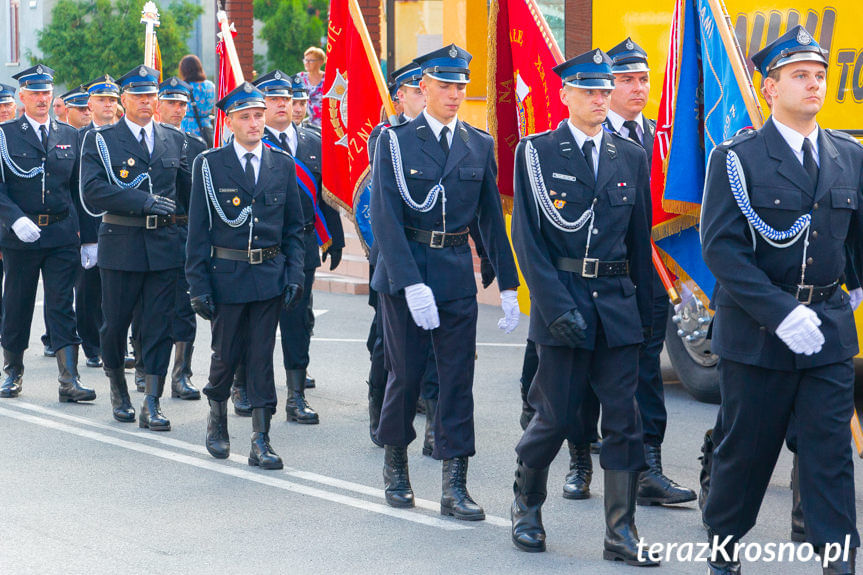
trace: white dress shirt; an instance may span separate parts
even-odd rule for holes
[[[255,182],[257,183],[260,171],[260,166],[263,149],[263,145],[260,141],[254,150],[248,150],[236,142],[236,139],[232,139],[232,144],[241,167],[245,172],[246,164],[246,160],[245,155],[252,152],[253,156],[251,160],[255,175]]]
[[[276,135],[276,141],[275,143],[280,145],[281,140],[280,137],[283,132],[286,136],[289,149],[285,150],[285,151],[296,157],[297,143],[297,131],[292,123],[282,132],[278,131],[274,128],[270,126],[270,130]]]
[[[34,131],[38,140],[41,142],[41,134],[39,128],[41,126],[45,126],[46,130],[46,133],[50,135],[50,119],[45,121],[44,123],[40,123],[35,120],[25,113],[24,115],[28,122],[30,124]]]
[[[630,138],[629,129],[624,126],[625,119],[622,116],[610,109],[609,108],[607,116],[615,132],[625,138]],[[644,141],[643,125],[643,114],[639,113],[635,120],[637,127],[636,131],[638,140],[642,142]]]
[[[422,112],[427,122],[435,135],[435,139],[439,141],[441,131],[445,125],[433,117],[424,109]],[[451,149],[454,133],[458,119],[456,115],[446,126],[450,129],[447,134],[448,145]]]
[[[140,132],[143,127],[145,134],[145,141],[150,154],[152,154],[154,146],[154,127],[152,119],[147,125],[143,126],[139,125],[129,119],[128,115],[124,115],[124,119],[128,127],[136,140],[140,140]]]
[[[797,131],[783,124],[773,117],[773,122],[780,134],[791,148],[796,158],[803,164],[803,147],[804,139],[810,139],[813,149],[813,155],[816,165],[820,166],[820,157],[818,143],[818,139],[819,129],[817,125],[810,134],[805,136]]]
[[[571,120],[567,120],[567,123],[572,134],[575,140],[580,153],[586,140],[590,139],[595,143],[592,152],[592,161],[594,175],[598,174],[599,151],[602,143],[603,133],[602,129],[594,136],[588,136],[583,132],[572,124]]]

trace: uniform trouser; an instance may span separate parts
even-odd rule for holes
[[[661,445],[664,439],[667,422],[667,414],[664,398],[664,388],[661,370],[661,354],[665,339],[665,329],[668,316],[669,302],[664,287],[654,286],[654,296],[652,308],[652,334],[645,344],[639,348],[639,362],[638,383],[635,394],[642,422],[645,443]],[[578,434],[580,443],[588,443],[598,440],[597,425],[599,419],[600,405],[596,395],[589,390],[580,414],[583,421],[582,429]]]
[[[309,354],[310,342],[314,321],[312,291],[314,280],[315,268],[305,270],[305,274],[302,299],[290,310],[282,309],[279,319],[284,365],[286,370],[306,370],[310,361]]]
[[[251,408],[269,408],[275,413],[277,402],[274,377],[273,358],[275,335],[283,300],[281,295],[268,300],[233,304],[216,304],[215,314],[211,323],[212,343],[212,352],[208,382],[203,391],[208,398],[218,401],[226,401],[230,396],[235,371],[242,361],[245,366],[246,388]]]
[[[374,389],[385,390],[388,375],[384,365],[383,328],[381,324],[381,314],[375,305],[375,312],[368,336],[367,343],[371,358],[371,364],[369,378],[369,384]],[[437,369],[433,345],[429,345],[425,368],[420,389],[420,396],[424,399],[438,399],[439,385]]]
[[[522,391],[525,396],[528,394],[532,382],[536,374],[539,362],[536,346],[532,340],[528,339],[526,343],[522,367],[522,372],[520,380]]]
[[[100,356],[100,337],[99,332],[102,322],[102,311],[101,306],[102,296],[100,272],[98,267],[87,269],[79,266],[75,289],[75,308],[78,333],[82,341],[82,347],[86,356],[92,358]]]
[[[778,371],[722,359],[719,364],[722,399],[721,410],[722,441],[714,448],[709,495],[703,513],[705,523],[720,536],[743,537],[754,525],[793,412],[795,421],[801,497],[807,541],[817,546],[827,543],[844,543],[845,534],[851,535],[851,547],[859,547],[859,536],[856,529],[855,497],[849,421],[853,412],[854,369],[852,359],[820,367],[793,371]]]
[[[557,454],[564,439],[573,437],[575,428],[580,425],[579,411],[587,389],[591,387],[602,405],[602,425],[603,441],[600,453],[600,464],[604,469],[639,472],[645,468],[645,460],[640,419],[634,397],[637,381],[638,345],[609,348],[601,326],[597,333],[594,350],[576,349],[565,347],[536,344],[539,360],[538,369],[529,393],[529,402],[536,412],[516,448],[519,457],[529,468],[540,469],[549,466]]]
[[[169,365],[172,344],[170,337],[170,318],[174,309],[177,268],[157,271],[137,272],[100,268],[102,283],[102,308],[104,319],[100,332],[100,339],[104,366],[109,369],[123,369],[126,350],[126,340],[135,307],[140,302],[141,309],[139,323],[143,365],[145,373],[151,375],[165,376]]]
[[[80,343],[76,328],[76,321],[73,303],[73,288],[80,260],[78,245],[70,245],[61,247],[25,250],[2,248],[6,275],[3,308],[2,347],[12,352],[22,352],[28,348],[39,275],[43,277],[45,315],[53,349],[59,349]]]
[[[441,326],[429,333],[415,324],[404,297],[400,295],[379,294],[379,310],[382,315],[385,360],[389,373],[380,421],[375,437],[385,445],[406,446],[417,437],[412,423],[416,413],[416,404],[429,354],[428,347],[433,344],[439,381],[438,407],[434,420],[435,442],[432,458],[447,459],[464,456],[472,456],[475,452],[472,388],[475,364],[477,305],[475,296],[437,303]]]
[[[177,272],[174,306],[174,313],[171,319],[171,337],[174,342],[194,342],[196,334],[196,317],[191,305],[189,291],[189,285],[186,279],[184,269],[180,268]]]

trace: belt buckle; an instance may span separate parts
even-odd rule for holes
[[[429,246],[436,249],[443,248],[446,236],[446,233],[441,231],[431,231],[431,236]]]
[[[50,224],[49,220],[50,216],[49,214],[38,214],[37,217],[37,225],[41,227],[44,227]]]
[[[248,251],[249,259],[249,263],[253,265],[260,264],[263,262],[263,251],[262,247],[257,249],[251,249]]]
[[[158,215],[152,214],[154,215],[147,215],[145,218],[145,229],[150,230],[154,230],[158,228]]]
[[[598,268],[599,260],[595,258],[584,258],[582,265],[581,276],[585,278],[598,278]]]
[[[811,305],[813,297],[815,292],[814,285],[797,285],[797,291],[796,296],[799,303],[806,305]]]

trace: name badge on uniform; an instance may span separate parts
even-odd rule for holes
[[[552,175],[553,178],[556,179],[573,182],[577,181],[577,177],[571,175],[554,172]]]
[[[218,191],[219,193],[232,194],[236,194],[238,190],[235,188],[219,188]]]

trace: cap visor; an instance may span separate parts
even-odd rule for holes
[[[438,80],[442,82],[463,84],[467,84],[470,82],[469,78],[466,74],[454,73],[447,73],[439,72],[434,74],[430,73],[425,74],[432,78]]]

